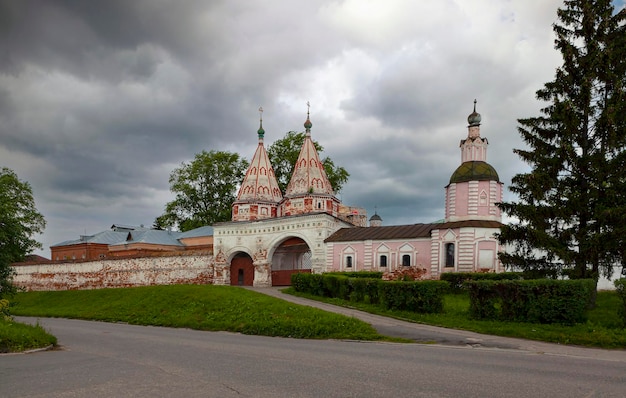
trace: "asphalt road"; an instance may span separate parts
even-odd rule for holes
[[[626,360],[622,351],[613,356],[549,354],[519,349],[485,348],[459,345],[410,344],[304,340],[241,335],[223,332],[209,332],[61,319],[39,319],[40,323],[58,337],[61,350],[0,356],[0,397],[338,397],[585,397],[626,397]],[[20,318],[21,321],[36,322],[35,318]]]

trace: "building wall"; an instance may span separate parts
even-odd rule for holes
[[[465,228],[460,228],[441,230],[433,230],[431,234],[431,251],[432,255],[431,262],[431,274],[434,278],[445,272],[464,272],[485,271],[502,272],[503,268],[496,255],[501,249],[494,235],[500,231],[496,228],[481,228],[467,227]],[[446,252],[447,244],[454,244],[454,262],[453,266],[446,266]]]
[[[403,268],[402,259],[405,254],[410,256],[410,266],[422,269],[429,273],[431,268],[430,259],[430,239],[415,239],[402,240],[388,240],[341,242],[327,242],[328,253],[327,258],[327,269],[334,271],[371,271],[392,272]],[[387,266],[381,266],[381,255],[387,256]],[[348,256],[352,257],[352,267],[348,267],[347,260]]]
[[[326,271],[326,246],[323,240],[340,228],[352,225],[324,213],[313,214],[245,222],[231,222],[214,225],[214,248],[216,260],[216,284],[230,284],[230,262],[237,253],[246,253],[252,258],[255,269],[254,286],[271,286],[272,256],[275,250],[286,240],[294,237],[302,239],[307,245],[311,252],[311,272],[320,273]]]
[[[65,246],[51,247],[51,260],[55,261],[70,260],[96,260],[108,257],[108,245],[104,244],[88,243],[86,242],[81,244]]]
[[[212,284],[214,275],[213,256],[208,254],[161,256],[123,259],[114,259],[67,263],[54,263],[14,266],[16,273],[14,280],[17,287],[22,287],[29,291],[71,290],[130,287],[156,285],[183,284]]]

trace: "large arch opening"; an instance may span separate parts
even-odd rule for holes
[[[280,244],[274,252],[272,256],[271,262],[272,286],[289,286],[291,283],[291,275],[295,273],[302,272],[310,273],[312,263],[311,259],[312,257],[310,248],[304,240],[296,237],[292,237],[287,239]]]
[[[241,252],[236,254],[231,261],[230,270],[230,284],[236,286],[253,286],[254,278],[254,272],[253,259],[246,253]]]

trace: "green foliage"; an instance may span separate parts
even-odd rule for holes
[[[57,339],[38,324],[33,326],[0,318],[0,353],[19,352],[32,349],[41,348],[57,344]]]
[[[267,153],[274,170],[277,181],[281,192],[285,192],[286,189],[293,172],[294,167],[305,139],[305,133],[290,131],[283,138],[276,141],[268,147]],[[347,181],[349,177],[349,173],[342,167],[337,167],[329,157],[321,158],[328,179],[335,192],[340,192]],[[312,141],[319,155],[323,151],[323,147],[315,141]]]
[[[585,321],[585,313],[589,306],[592,294],[595,290],[596,284],[595,280],[549,280],[545,280],[473,281],[466,282],[470,299],[470,316],[476,319],[496,319],[521,322],[573,324]]]
[[[522,273],[516,272],[490,273],[468,272],[447,272],[440,275],[440,280],[448,282],[452,292],[458,293],[462,291],[464,286],[464,283],[471,280],[516,280],[523,279]]]
[[[380,295],[380,300],[383,306],[391,310],[409,311],[421,313],[437,313],[443,311],[443,295],[449,287],[448,283],[443,281],[422,281],[414,282],[388,281],[379,283]]]
[[[326,275],[336,275],[345,276],[351,278],[368,278],[381,279],[383,275],[383,272],[373,271],[357,271],[353,272],[328,272],[323,274]]]
[[[444,294],[444,308],[442,313],[417,313],[409,311],[389,310],[382,306],[365,302],[355,302],[317,296],[296,292],[291,288],[286,290],[288,293],[331,304],[352,308],[371,313],[424,324],[471,331],[479,333],[549,342],[560,344],[567,344],[607,348],[626,348],[626,334],[622,328],[622,324],[617,315],[618,304],[619,300],[615,291],[598,291],[596,306],[588,311],[588,322],[573,325],[551,324],[541,324],[525,322],[517,322],[489,319],[479,320],[470,318],[469,313],[470,302],[468,292],[461,294]]]
[[[519,197],[519,202],[500,203],[500,209],[519,222],[503,226],[499,238],[501,244],[511,246],[514,250],[501,253],[502,262],[513,269],[532,270],[549,270],[559,274],[563,268],[570,278],[597,278],[600,274],[611,275],[614,266],[626,260],[626,204],[624,171],[626,159],[626,10],[615,13],[611,0],[568,0],[558,12],[558,22],[553,25],[556,38],[555,45],[563,57],[563,65],[557,69],[555,79],[537,91],[537,97],[548,104],[541,110],[542,116],[519,119],[519,132],[529,149],[515,149],[515,153],[531,167],[531,171],[514,176],[510,189]]]
[[[178,227],[180,231],[185,231],[219,222],[231,220],[231,207],[236,198],[237,188],[243,179],[249,163],[237,154],[223,151],[203,151],[195,156],[194,160],[189,163],[184,163],[172,172],[169,180],[171,192],[176,195],[175,199],[167,204],[163,215],[157,218],[153,224],[157,227],[162,228],[168,226]]]
[[[0,299],[0,321],[8,321],[12,320],[9,309],[9,301],[6,299]]]
[[[626,328],[626,278],[622,278],[615,281],[614,284],[616,288],[616,293],[619,298],[619,302],[617,307],[617,313],[620,319],[622,328]]]
[[[307,306],[301,306],[238,287],[206,285],[171,285],[118,289],[19,293],[16,297],[17,303],[12,312],[21,315],[88,319],[112,322],[126,322],[132,324],[188,328],[202,330],[239,332],[244,334],[319,339],[339,339],[378,340],[385,339],[369,325],[357,319],[327,312]]]
[[[442,310],[442,295],[448,288],[448,282],[439,281],[397,282],[385,281],[375,278],[349,277],[340,273],[310,274],[303,273],[292,275],[292,287],[295,291],[324,297],[338,298],[342,300],[349,300],[355,302],[364,302],[386,306],[387,308],[422,312],[436,312]]]
[[[1,168],[0,173],[0,299],[15,294],[15,289],[12,283],[12,279],[14,272],[11,266],[12,263],[21,261],[36,248],[41,248],[41,244],[33,239],[34,235],[41,233],[45,227],[45,219],[36,209],[31,187],[27,182],[20,181],[15,173],[7,168]]]

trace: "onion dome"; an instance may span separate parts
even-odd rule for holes
[[[468,117],[468,122],[470,126],[479,126],[481,121],[481,116],[480,114],[476,112],[476,104],[477,102],[475,98],[474,103],[474,107],[473,111]]]
[[[495,169],[487,163],[483,161],[468,161],[461,164],[454,172],[450,179],[450,183],[457,183],[471,181],[494,181],[499,182],[499,177]]]

